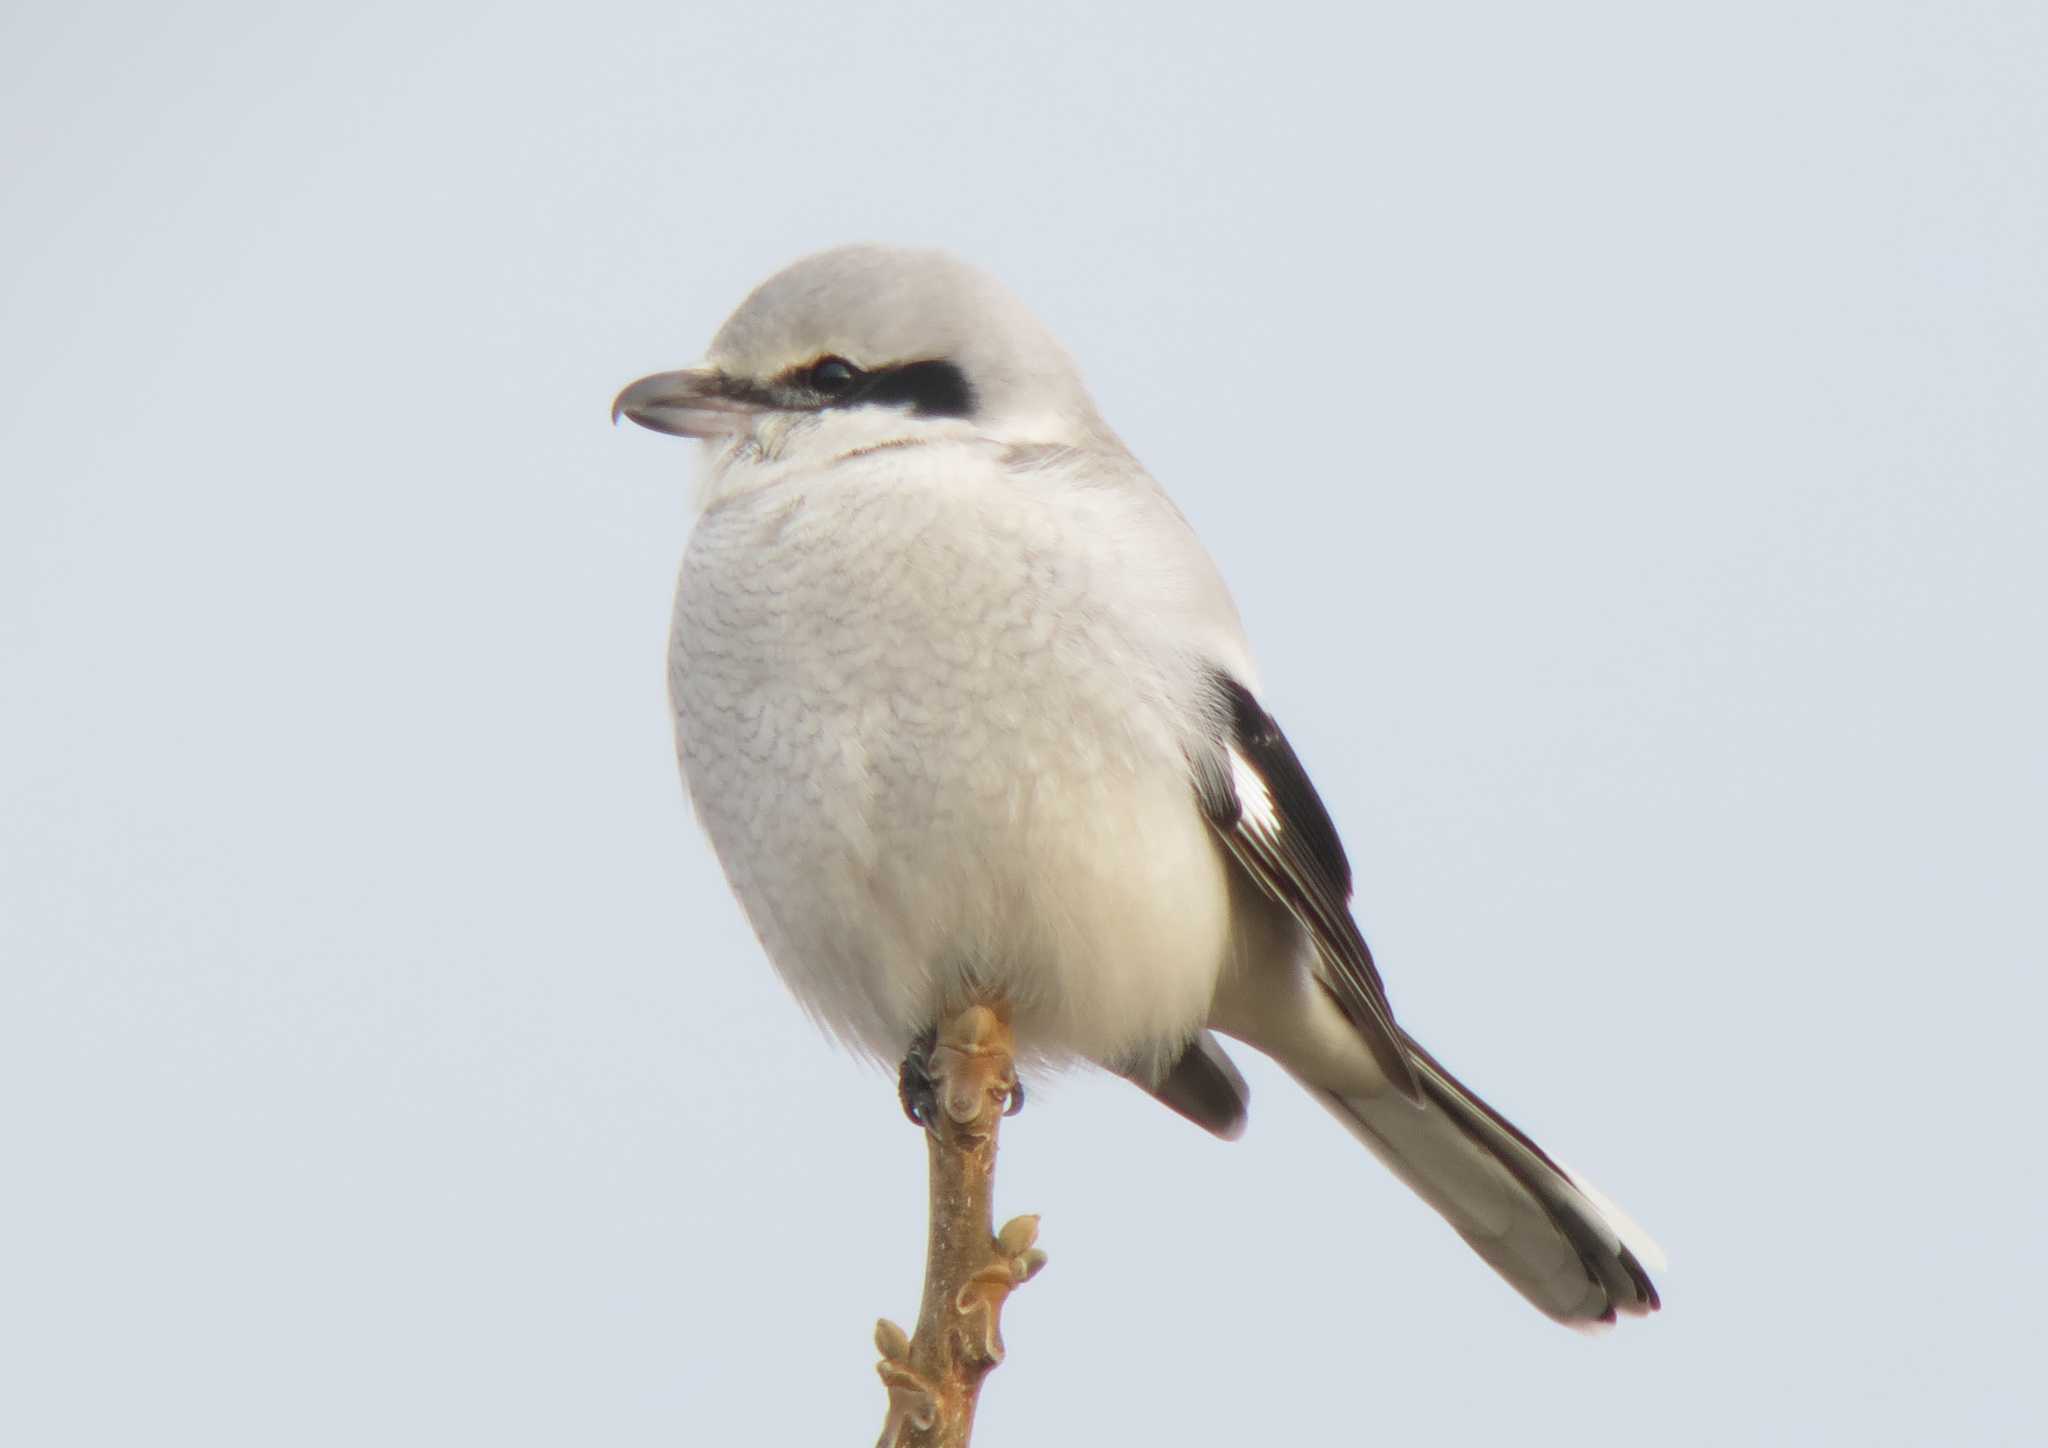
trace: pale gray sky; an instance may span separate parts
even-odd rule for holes
[[[1109,415],[1195,519],[1240,597],[1272,697],[1350,844],[1365,923],[1404,1019],[1462,1075],[1633,1211],[1669,1249],[1663,1316],[1591,1342],[1548,1325],[1263,1062],[1247,1139],[1218,1145],[1116,1082],[1074,1078],[1041,1093],[1008,1133],[1001,1205],[1041,1213],[1052,1267],[1013,1303],[978,1442],[2006,1443],[2046,1439],[2041,1048],[2048,758],[2048,9],[1863,4],[1176,6],[11,4],[0,31],[0,1441],[25,1445],[867,1442],[880,1420],[871,1320],[913,1313],[922,1249],[922,1150],[880,1078],[826,1047],[773,980],[689,817],[674,776],[661,676],[668,596],[688,523],[685,447],[604,422],[619,384],[690,360],[748,285],[805,250],[858,237],[949,245],[1006,277],[1071,344]]]

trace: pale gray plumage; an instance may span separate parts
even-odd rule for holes
[[[1466,1091],[1399,1029],[1346,905],[1352,881],[1332,824],[1258,697],[1258,678],[1228,590],[1182,516],[1099,417],[1071,360],[1043,325],[988,276],[942,253],[861,246],[811,256],[764,283],[720,330],[702,366],[643,379],[619,395],[616,412],[659,430],[703,438],[702,511],[685,555],[672,632],[671,681],[682,766],[700,819],[769,956],[804,1006],[838,1037],[894,1062],[922,1029],[979,995],[1009,1001],[1022,1051],[1050,1065],[1085,1059],[1128,1076],[1220,1136],[1242,1129],[1245,1086],[1209,1028],[1272,1054],[1542,1311],[1580,1325],[1656,1308],[1643,1242],[1627,1220]]]

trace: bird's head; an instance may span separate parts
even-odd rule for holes
[[[722,443],[718,456],[830,458],[863,449],[968,435],[1006,442],[1083,446],[1110,440],[1065,349],[1014,295],[988,275],[943,252],[853,244],[800,259],[759,286],[721,327],[701,365],[642,378],[619,393],[612,412],[656,431]]]

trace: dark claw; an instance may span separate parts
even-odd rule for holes
[[[937,1042],[937,1027],[928,1027],[914,1038],[899,1068],[899,1100],[906,1116],[913,1123],[927,1130],[934,1130],[938,1108],[936,1089],[930,1073],[931,1057]]]
[[[1025,1090],[1022,1082],[1020,1078],[1013,1082],[1004,1113],[1006,1117],[1015,1116],[1022,1110],[1025,1100]]]

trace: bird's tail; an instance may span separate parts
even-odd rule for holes
[[[1645,1315],[1661,1305],[1644,1263],[1662,1268],[1661,1252],[1625,1214],[1537,1147],[1534,1142],[1458,1082],[1415,1042],[1406,1038],[1424,1091],[1422,1108],[1391,1092],[1372,1098],[1349,1098],[1310,1086],[1311,1090],[1388,1166],[1451,1224],[1475,1251],[1536,1307],[1560,1322],[1580,1328],[1612,1323],[1619,1313]]]

